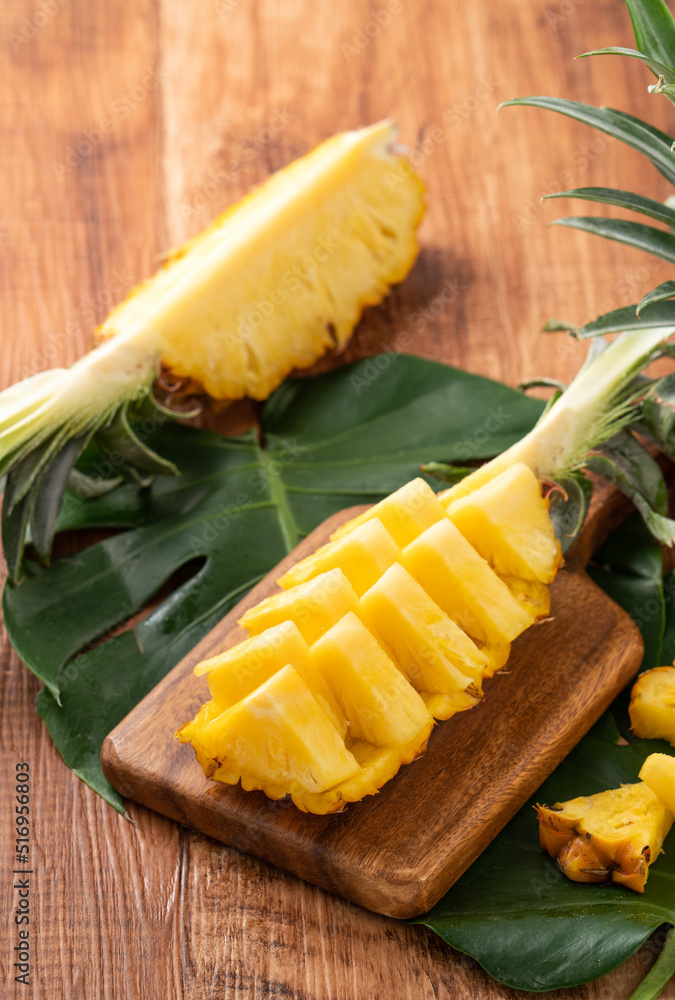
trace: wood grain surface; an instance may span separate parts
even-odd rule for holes
[[[430,189],[419,264],[383,306],[367,314],[345,358],[400,348],[514,383],[540,373],[567,379],[580,362],[580,347],[563,337],[542,337],[538,329],[551,314],[582,323],[602,310],[630,303],[667,276],[667,268],[630,250],[567,230],[547,230],[547,222],[569,210],[563,203],[539,204],[542,194],[565,187],[605,184],[664,198],[669,185],[635,153],[574,123],[530,109],[494,110],[500,100],[538,92],[620,107],[669,131],[673,118],[667,102],[649,96],[644,68],[611,58],[572,62],[577,53],[606,44],[633,44],[626,11],[620,0],[399,0],[120,0],[5,0],[0,7],[0,345],[0,386],[52,365],[70,363],[88,348],[92,327],[135,281],[151,273],[161,252],[197,230],[255,183],[331,132],[393,115]],[[3,995],[55,1000],[104,1000],[298,997],[302,1000],[428,1000],[512,1000],[520,995],[491,981],[473,961],[450,950],[426,930],[378,917],[131,803],[129,822],[111,811],[63,766],[32,706],[38,683],[19,663],[3,636],[0,678],[0,755],[3,789],[8,791],[17,761],[29,760],[34,776],[33,848],[36,873],[32,918],[36,947],[30,987],[15,986],[11,966],[13,825],[7,797],[0,818]],[[541,995],[551,1000],[624,1000],[652,964],[658,946],[649,944],[620,969],[587,987]],[[675,1000],[675,983],[662,996]]]

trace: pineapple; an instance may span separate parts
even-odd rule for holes
[[[96,330],[97,347],[70,368],[39,373],[0,394],[0,476],[8,475],[2,512],[4,549],[11,583],[17,582],[31,519],[30,535],[41,561],[48,562],[61,500],[71,470],[92,436],[115,460],[120,476],[146,484],[154,473],[177,473],[176,467],[148,449],[133,428],[154,408],[168,412],[153,396],[153,384],[160,369],[184,391],[205,391],[216,400],[265,399],[294,368],[307,368],[328,350],[344,348],[365,306],[381,302],[391,285],[404,279],[417,255],[416,229],[424,212],[423,184],[410,168],[400,172],[401,156],[393,150],[398,130],[390,121],[334,136],[303,158],[282,169],[214,221],[209,228],[169,255],[157,274],[134,289]]]
[[[663,739],[675,746],[675,666],[662,666],[646,671],[639,676],[632,689],[629,710],[632,730],[639,738],[654,738]]]
[[[537,587],[548,590],[538,577],[551,574],[551,566],[524,572],[507,537],[503,547],[510,557],[498,565],[522,574],[504,582],[455,525],[431,489],[421,480],[413,481],[337,531],[330,542],[294,566],[278,581],[283,589],[245,612],[239,622],[252,636],[230,650],[199,665],[195,673],[207,676],[212,698],[176,736],[191,745],[207,776],[278,796],[284,787],[299,809],[325,814],[378,791],[400,768],[424,750],[435,719],[440,721],[480,704],[484,679],[505,663],[511,642],[538,617],[542,602],[533,607]],[[560,559],[545,501],[527,479],[528,493],[520,502],[507,494],[521,488],[522,472],[497,476],[493,489],[477,496],[475,518],[483,517],[482,503],[497,523],[492,496],[503,487],[505,505],[544,536],[548,525],[548,559],[557,566]],[[257,701],[267,705],[282,674],[283,702],[271,723],[255,728],[253,719],[266,718]],[[285,747],[292,711],[291,692],[305,705],[307,723]],[[324,736],[327,724],[358,766],[345,775],[345,759]],[[320,733],[319,765],[314,769],[309,734],[313,726]],[[258,744],[247,754],[244,737]],[[314,774],[317,784],[311,788],[306,773]],[[508,536],[507,525],[498,530]]]
[[[537,805],[541,845],[557,863],[563,873],[573,881],[602,883],[613,881],[643,894],[650,865],[661,853],[663,843],[672,825],[674,817],[664,802],[645,781],[586,797],[581,797],[549,807]]]
[[[642,781],[646,783],[651,790],[665,805],[671,814],[675,817],[675,758],[667,754],[657,753],[649,756],[645,761],[640,771],[639,776]]]

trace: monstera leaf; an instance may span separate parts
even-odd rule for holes
[[[218,621],[224,614],[304,536],[331,514],[350,505],[376,501],[419,473],[420,464],[436,457],[453,463],[485,458],[505,449],[534,426],[543,404],[489,380],[415,357],[382,355],[327,374],[286,383],[269,399],[262,412],[260,435],[226,438],[185,426],[163,426],[152,437],[152,446],[180,469],[180,477],[158,476],[150,490],[126,484],[95,500],[66,495],[59,530],[101,527],[125,530],[45,568],[28,561],[22,583],[4,588],[3,602],[5,621],[14,648],[44,684],[37,707],[67,765],[119,810],[123,802],[103,777],[98,756],[104,736]],[[135,617],[159,597],[164,597],[144,619]],[[133,619],[133,628],[119,629]]]

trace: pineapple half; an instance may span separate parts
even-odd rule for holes
[[[663,843],[675,819],[675,758],[659,754],[648,757],[640,773],[642,781],[586,797],[582,796],[553,806],[537,805],[541,845],[557,863],[562,872],[572,881],[596,883],[615,882],[643,894],[650,866],[661,853]]]
[[[675,666],[662,666],[646,671],[639,676],[632,689],[629,710],[631,728],[637,737],[663,739],[675,747]]]
[[[279,581],[281,590],[245,612],[239,622],[252,636],[230,650],[199,665],[194,672],[207,677],[212,699],[175,734],[184,743],[190,742],[206,776],[247,789],[260,789],[273,799],[288,793],[300,809],[317,813],[332,812],[375,792],[404,765],[424,751],[434,723],[481,703],[484,680],[507,661],[511,641],[548,611],[548,586],[561,562],[561,554],[536,477],[526,466],[517,465],[471,495],[471,506],[455,525],[446,506],[422,479],[414,480],[336,531],[329,543],[291,568]],[[484,536],[487,521],[495,527],[481,555],[469,539],[478,524]],[[493,508],[499,494],[509,514],[508,525]],[[540,587],[546,598],[532,599],[533,587]],[[518,544],[527,553],[518,561]]]
[[[397,130],[391,121],[383,121],[370,127],[337,135],[278,172],[219,217],[209,228],[170,254],[156,274],[133,290],[96,330],[97,347],[69,368],[38,373],[0,394],[0,476],[8,474],[3,506],[3,545],[11,582],[16,583],[28,533],[42,562],[48,562],[61,498],[73,466],[92,437],[113,463],[117,476],[145,483],[155,473],[176,473],[175,467],[149,450],[134,428],[157,409],[173,417],[186,414],[164,409],[153,396],[153,383],[162,365],[173,379],[185,379],[190,391],[203,390],[217,400],[265,399],[294,368],[307,368],[328,350],[344,348],[365,306],[381,302],[391,286],[405,278],[419,252],[415,233],[424,211],[424,185],[395,149]],[[100,480],[91,486],[100,492]]]

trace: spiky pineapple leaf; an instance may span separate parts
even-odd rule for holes
[[[662,452],[675,461],[675,373],[672,373],[655,382],[643,403],[642,412],[643,419],[648,431]]]
[[[106,734],[296,542],[332,513],[354,504],[378,500],[418,474],[420,464],[440,453],[453,461],[485,458],[506,448],[533,426],[544,404],[494,382],[432,362],[406,356],[383,355],[319,376],[285,383],[269,400],[262,411],[262,444],[254,434],[228,439],[184,426],[163,426],[152,439],[152,446],[182,471],[179,477],[159,476],[148,491],[129,483],[93,500],[68,494],[59,524],[60,530],[95,526],[128,529],[73,556],[54,560],[48,571],[28,560],[26,580],[17,587],[6,586],[3,597],[5,623],[16,650],[45,684],[37,706],[67,764],[119,809],[122,802],[102,775],[98,752]],[[175,572],[195,574],[175,581],[179,587],[131,630],[100,643],[100,637],[144,608]]]
[[[582,58],[599,55],[618,55],[636,58],[649,68],[657,77],[662,76],[670,83],[675,83],[675,69],[671,66],[657,60],[653,59],[641,52],[633,49],[616,46],[612,46],[585,52],[576,58]]]
[[[638,315],[638,304],[622,307],[602,315],[580,327],[558,319],[547,324],[547,330],[567,330],[582,339],[598,337],[607,334],[671,326],[675,332],[675,302],[662,301],[657,303],[643,307]]]
[[[627,0],[627,5],[633,28],[637,48],[647,56],[671,67],[675,67],[675,22],[664,0]]]
[[[530,106],[559,113],[585,124],[623,142],[646,156],[665,178],[675,185],[675,159],[671,153],[672,137],[640,119],[615,109],[598,107],[555,97],[532,96],[527,98],[519,98],[505,102],[500,106]]]
[[[675,210],[660,202],[634,193],[621,190],[602,187],[585,187],[547,194],[544,199],[565,198],[578,199],[611,205],[639,213],[675,228]]]
[[[661,258],[671,263],[675,263],[675,235],[665,231],[639,223],[626,220],[592,217],[571,217],[554,220],[552,224],[580,230],[631,246],[642,251]]]
[[[647,307],[653,304],[666,301],[675,297],[675,281],[671,280],[667,280],[657,286],[649,292],[645,294],[637,305],[635,310],[637,315],[641,316],[643,310]]]

